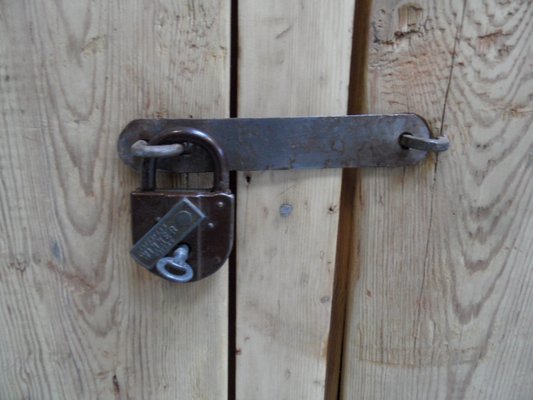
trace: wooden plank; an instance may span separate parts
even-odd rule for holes
[[[157,398],[226,399],[227,385],[227,268],[210,278],[191,286],[177,286],[160,279],[136,266],[129,257],[130,237],[129,192],[136,187],[139,176],[121,163],[116,152],[116,140],[123,126],[132,119],[142,117],[225,117],[229,108],[229,4],[213,0],[136,2],[26,0],[0,2],[0,100],[2,136],[0,155],[0,399],[30,398],[35,399]]]
[[[533,110],[531,106],[533,87],[532,65],[533,9],[529,1],[500,2],[495,0],[474,1],[451,0],[440,2],[426,0],[415,3],[393,0],[375,0],[372,5],[370,34],[367,39],[368,61],[360,76],[367,77],[366,100],[368,112],[415,112],[427,117],[435,133],[444,132],[452,141],[452,149],[419,167],[393,170],[363,170],[359,175],[354,220],[354,260],[349,290],[342,386],[342,399],[530,399],[533,394],[533,211]]]
[[[341,170],[238,173],[237,282],[236,399],[324,399],[332,300],[341,177]],[[288,2],[280,0],[268,2],[241,0],[239,6],[238,114],[242,117],[261,117],[346,114],[354,0],[332,1]]]

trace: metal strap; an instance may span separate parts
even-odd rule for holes
[[[118,143],[119,156],[129,165],[137,169],[141,168],[143,158],[159,158],[157,169],[182,173],[189,172],[205,172],[213,170],[212,162],[203,149],[196,145],[156,143],[151,141],[169,130],[195,129],[205,133],[220,145],[224,151],[229,171],[259,171],[263,170],[382,167],[393,167],[413,165],[423,160],[430,151],[442,152],[448,148],[450,142],[444,137],[433,139],[428,125],[420,116],[413,114],[394,114],[390,115],[356,115],[325,117],[269,118],[249,119],[245,118],[209,119],[145,119],[132,121],[121,134]],[[174,157],[179,154],[188,155],[181,157]]]

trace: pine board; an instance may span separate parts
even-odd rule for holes
[[[243,172],[238,174],[236,341],[236,399],[323,399],[325,395],[327,360],[333,348],[329,345],[341,181],[341,170],[312,170],[308,171]],[[238,116],[243,117],[266,117],[346,114],[347,105],[354,0],[289,2],[280,0],[265,2],[240,0],[239,11]]]
[[[450,151],[430,159],[420,167],[390,170],[364,170],[359,173],[356,191],[352,268],[348,291],[348,304],[342,382],[342,399],[529,399],[533,397],[533,112],[531,105],[533,89],[533,8],[530,1],[420,1],[416,3],[386,0],[375,0],[370,10],[370,31],[365,43],[369,56],[359,73],[365,77],[364,104],[368,112],[415,112],[427,118],[434,132],[447,134],[453,142]]]
[[[122,127],[134,118],[163,117],[226,117],[229,107],[230,4],[212,0],[177,2],[168,0],[131,2],[26,0],[0,2],[0,101],[2,137],[0,152],[0,399],[105,399],[109,398],[164,399],[224,399],[227,394],[227,318],[228,276],[226,269],[200,283],[179,287],[158,278],[135,265],[129,256],[130,240],[129,194],[138,184],[139,177],[119,160],[115,144]]]

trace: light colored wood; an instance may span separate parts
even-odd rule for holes
[[[391,170],[366,170],[359,173],[353,247],[356,254],[349,292],[342,384],[342,399],[531,399],[533,395],[533,88],[533,8],[530,1],[501,2],[496,0],[468,1],[459,0],[406,2],[390,0],[374,0],[366,66],[368,112],[415,112],[427,117],[434,132],[447,134],[452,142],[451,150],[417,167]]]
[[[136,266],[129,257],[130,237],[129,192],[135,188],[139,177],[119,160],[115,144],[122,127],[132,119],[144,117],[227,117],[229,98],[229,3],[210,0],[179,2],[169,0],[132,2],[27,0],[0,2],[0,115],[2,142],[0,149],[0,371],[0,399],[127,399],[226,399],[227,385],[227,268],[207,280],[187,286],[177,286],[164,281]]]
[[[236,390],[238,399],[324,399],[332,300],[341,177],[340,170],[238,173],[237,284]],[[242,117],[321,115],[346,114],[354,0],[291,2],[279,0],[267,2],[240,0],[239,5],[239,25],[238,114]]]

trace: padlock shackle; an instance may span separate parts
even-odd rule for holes
[[[177,143],[191,143],[199,146],[205,150],[213,161],[214,173],[214,181],[212,191],[229,192],[229,172],[223,150],[213,138],[207,134],[194,128],[185,127],[183,128],[175,128],[164,131],[149,141],[148,145],[155,145]],[[151,191],[156,189],[156,176],[157,162],[158,158],[144,158],[142,165],[142,175],[141,190],[146,191]]]

